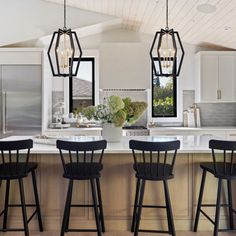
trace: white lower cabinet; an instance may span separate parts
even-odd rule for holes
[[[236,131],[228,131],[226,135],[227,140],[236,140]]]
[[[226,131],[217,131],[207,130],[209,131],[205,130],[207,131],[201,131],[200,130],[199,135],[209,136],[213,136],[215,138],[219,137],[219,138],[223,139],[221,138],[226,138]]]
[[[205,129],[195,129],[187,130],[183,128],[182,130],[174,130],[176,129],[170,130],[171,129],[166,130],[166,131],[162,129],[158,130],[158,128],[154,128],[156,129],[150,129],[150,136],[166,136],[191,135],[198,135],[211,136],[215,138],[225,139],[227,137],[226,133],[228,133],[224,130],[220,130]],[[235,132],[235,140],[236,138],[236,130]]]

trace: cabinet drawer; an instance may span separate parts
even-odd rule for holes
[[[236,140],[236,131],[228,131],[227,134],[227,140]]]

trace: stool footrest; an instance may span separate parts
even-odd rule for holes
[[[164,209],[168,208],[166,206],[162,206],[150,205],[142,205],[143,208],[153,208]],[[139,205],[136,206],[139,207]]]
[[[169,231],[159,230],[153,230],[139,229],[138,232],[154,233],[158,233],[169,234],[170,232]]]
[[[201,207],[216,207],[216,204],[202,204]],[[229,205],[227,204],[220,204],[221,207],[229,207]]]
[[[218,229],[219,232],[236,232],[236,229]]]
[[[85,207],[94,207],[94,205],[88,204],[82,205],[84,204],[71,204],[70,207],[82,207],[80,208]],[[96,206],[101,207],[99,205]]]
[[[65,231],[67,232],[97,232],[97,229],[69,229],[67,230]]]
[[[9,232],[14,231],[24,231],[24,229],[20,228],[21,229],[14,228],[8,229],[4,229],[0,228],[0,232],[6,232],[11,231]]]

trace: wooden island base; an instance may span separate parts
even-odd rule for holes
[[[107,232],[126,231],[130,229],[135,191],[135,185],[136,181],[132,167],[133,163],[133,158],[131,154],[105,154],[103,160],[104,166],[101,179],[101,188],[104,208],[105,222]],[[201,178],[201,170],[199,166],[199,162],[206,162],[212,160],[211,154],[188,154],[180,153],[177,157],[175,169],[175,178],[169,182],[169,187],[170,191],[176,229],[179,231],[189,231],[192,229]],[[37,177],[44,228],[47,231],[57,231],[61,228],[61,224],[67,189],[67,181],[62,178],[62,167],[59,155],[55,154],[32,154],[32,160],[39,162],[37,173]],[[166,214],[165,210],[143,209],[142,215],[141,228],[162,229],[167,227]],[[93,209],[80,209],[76,208],[71,210],[71,215],[70,226],[82,228],[90,228],[95,225]],[[147,182],[144,200],[145,204],[164,204],[164,196],[162,183]],[[74,183],[73,203],[83,203],[87,204],[91,203],[91,196],[89,182]],[[213,176],[207,174],[206,189],[204,199],[205,203],[215,203],[216,199],[217,182]],[[22,220],[21,209],[10,209],[8,221],[9,226],[22,226]],[[33,193],[30,176],[25,181],[25,192],[28,203],[33,203]],[[10,202],[19,203],[18,182],[16,181],[11,185]],[[202,216],[199,223],[199,231],[209,231],[213,229],[213,225]],[[226,227],[228,210],[222,208],[221,213],[221,226]],[[3,208],[5,187],[5,182],[1,187],[1,206]],[[38,230],[36,218],[30,224],[30,230]],[[206,210],[214,220],[215,208]],[[227,200],[226,189],[224,187],[223,202]],[[236,191],[235,185],[233,185],[234,196]],[[33,211],[29,208],[28,215]]]

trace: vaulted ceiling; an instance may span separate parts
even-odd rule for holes
[[[5,46],[31,40],[36,40],[47,35],[51,35],[54,31],[63,26],[63,8],[61,5],[41,0],[0,0],[0,27],[1,31],[0,42],[0,46]],[[72,29],[80,29],[80,35],[85,36],[89,33],[98,33],[104,28],[113,24],[115,25],[120,24],[120,19],[110,16],[81,9],[69,7],[68,10],[70,17],[68,17],[68,23]]]
[[[199,45],[217,45],[236,49],[236,0],[169,0],[169,25],[179,32],[184,42]],[[153,34],[162,27],[165,27],[165,0],[68,0],[68,5],[79,8],[122,18],[124,28],[140,32],[142,33]],[[197,6],[205,3],[211,4],[216,7],[216,11],[209,14],[202,13],[197,10]],[[50,1],[62,4],[64,0],[48,0]]]

